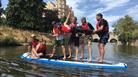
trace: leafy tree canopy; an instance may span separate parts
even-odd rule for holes
[[[114,29],[114,33],[118,35],[119,40],[124,44],[130,43],[132,41],[136,39],[138,39],[138,22],[137,22],[132,19],[133,18],[127,15],[125,17],[120,19],[113,25]]]

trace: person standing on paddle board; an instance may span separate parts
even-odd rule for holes
[[[64,34],[63,33],[61,30],[61,25],[58,23],[54,23],[53,34],[53,35],[55,38],[55,42],[52,53],[50,57],[52,58],[54,55],[57,47],[61,47],[62,49],[63,57],[64,55],[63,60],[65,60],[66,59],[65,46]]]
[[[76,55],[75,60],[77,60],[79,48],[79,37],[75,31],[73,30],[77,28],[77,18],[76,17],[72,17],[71,19],[71,23],[69,26],[67,23],[70,16],[70,11],[69,14],[65,22],[64,21],[64,26],[68,28],[69,32],[70,33],[71,33],[68,43],[69,46],[68,47],[69,54],[68,58],[71,58],[72,54],[73,45],[74,46],[75,46]]]
[[[105,49],[104,49],[107,42],[108,42],[109,36],[109,26],[107,20],[103,19],[103,15],[100,13],[99,12],[96,16],[97,21],[96,28],[96,29],[93,33],[99,34],[97,35],[101,38],[100,39],[98,46],[99,50],[99,55],[100,55],[98,59],[98,62],[103,62],[105,53]]]
[[[87,32],[83,34],[82,37],[82,48],[81,57],[79,58],[83,59],[84,57],[84,53],[85,41],[84,43],[85,39],[86,38],[88,39],[86,39],[88,43],[88,46],[89,58],[89,62],[93,61],[92,60],[92,35],[91,34],[93,33]],[[87,22],[85,17],[82,17],[81,20],[82,26],[81,24],[81,29],[87,31],[93,31],[94,30],[93,26],[89,23]]]

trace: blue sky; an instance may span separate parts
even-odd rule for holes
[[[103,13],[105,19],[109,21],[110,29],[111,32],[113,29],[112,27],[113,23],[114,23],[119,19],[125,16],[125,15],[129,15],[133,17],[137,22],[138,20],[138,0],[67,0],[67,4],[71,7],[72,7],[76,17],[78,17],[78,21],[79,23],[79,19],[83,16],[87,17],[87,20],[91,23],[93,24],[91,25],[95,26],[96,21],[95,16],[97,13]],[[7,6],[8,0],[1,0],[2,2],[3,7],[5,8]],[[55,1],[53,0],[44,0],[45,2],[48,1]]]

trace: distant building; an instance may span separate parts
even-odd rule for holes
[[[48,2],[46,6],[47,9],[52,10],[57,10],[57,8],[56,4],[55,4],[52,2]]]
[[[71,13],[71,17],[75,16],[74,15],[74,13],[72,9],[72,8],[67,5],[66,4],[66,0],[56,0],[56,2],[54,3],[49,1],[47,4],[45,9],[56,10],[58,11],[58,14],[60,17],[67,16],[70,10]]]
[[[58,14],[61,16],[65,16],[66,4],[66,0],[56,0],[57,4]]]

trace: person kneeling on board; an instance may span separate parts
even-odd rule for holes
[[[43,40],[39,41],[38,45],[37,45],[35,50],[34,51],[35,53],[36,51],[37,57],[42,58],[46,56],[47,46],[46,45],[46,41],[42,39]]]
[[[33,33],[31,36],[31,41],[29,42],[28,51],[29,52],[30,52],[29,56],[31,57],[35,57],[35,54],[31,51],[34,49],[35,49],[39,41],[36,37],[35,33],[34,35]]]
[[[55,38],[55,42],[52,53],[50,56],[50,58],[54,57],[55,52],[57,47],[61,47],[62,49],[63,57],[64,55],[63,60],[67,59],[66,58],[65,47],[64,43],[65,45],[64,35],[62,31],[61,32],[61,28],[60,24],[59,24],[55,22],[54,25],[53,31],[53,35]]]
[[[29,56],[32,58],[37,58],[44,57],[47,49],[47,47],[45,43],[46,43],[46,41],[42,39],[40,42],[37,38],[36,40],[36,36],[33,34],[30,36],[32,37],[32,41],[30,43],[29,47],[29,51],[31,51],[31,54]]]

